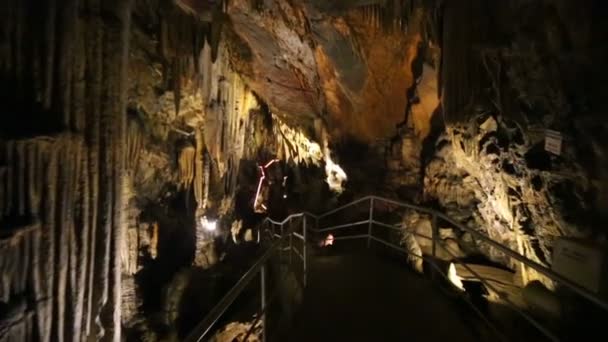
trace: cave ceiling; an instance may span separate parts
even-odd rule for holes
[[[213,1],[180,0],[179,6],[206,18],[216,7],[223,6],[226,13],[215,12],[214,22],[222,21],[223,38],[231,41],[231,64],[257,95],[267,104],[273,112],[293,124],[311,127],[316,118],[324,122],[333,138],[347,138],[366,142],[387,138],[395,134],[395,127],[405,119],[406,91],[415,82],[410,66],[418,54],[418,45],[422,39],[424,14],[421,8],[408,9],[409,24],[393,19],[389,30],[380,19],[383,14],[375,4],[384,5],[385,1],[336,1],[332,2],[313,0],[294,3],[287,1],[259,1],[252,11],[251,0],[232,0],[223,5]],[[385,13],[403,13],[400,8]]]

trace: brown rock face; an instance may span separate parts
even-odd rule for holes
[[[352,10],[343,16],[333,17],[306,3],[293,5],[285,1],[269,1],[259,10],[252,9],[249,1],[232,1],[227,11],[232,23],[232,28],[243,44],[247,45],[248,56],[238,58],[233,63],[245,77],[252,89],[265,100],[277,114],[289,117],[289,121],[304,122],[316,117],[322,117],[327,123],[333,138],[351,138],[367,142],[387,138],[395,133],[394,127],[404,119],[408,88],[415,82],[410,67],[418,51],[418,44],[421,40],[419,25],[423,14],[421,9],[414,13],[408,34],[404,35],[400,30],[387,30],[381,27],[379,22],[361,10]]]
[[[347,18],[329,19],[327,23],[317,24],[319,41],[316,53],[323,90],[326,97],[329,126],[334,136],[344,136],[367,142],[371,142],[378,139],[386,139],[393,135],[397,124],[405,119],[406,96],[407,90],[413,83],[414,78],[409,67],[417,53],[417,44],[420,38],[417,34],[405,35],[399,31],[388,31],[368,21],[360,11],[353,11]]]
[[[251,1],[240,0],[231,2],[228,10],[233,30],[248,47],[251,52],[250,58],[247,62],[247,69],[238,70],[246,79],[253,90],[268,102],[272,109],[279,114],[287,114],[297,117],[314,117],[322,108],[323,102],[315,88],[318,83],[317,69],[310,37],[307,33],[307,20],[303,9],[298,6],[292,5],[285,1],[271,1],[269,6],[260,11],[251,8]]]

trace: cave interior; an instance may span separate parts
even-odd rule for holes
[[[0,341],[189,341],[200,323],[270,248],[267,219],[279,221],[302,212],[320,214],[350,203],[359,203],[322,219],[322,226],[343,225],[348,229],[327,233],[301,217],[280,229],[281,241],[302,225],[303,247],[271,258],[267,268],[273,306],[260,315],[257,277],[216,321],[205,341],[316,341],[447,340],[605,340],[608,299],[608,29],[605,0],[84,0],[4,0],[0,6],[0,96],[4,114],[0,128]],[[371,333],[355,322],[365,316],[386,316],[391,329],[370,325]],[[406,255],[370,242],[372,227],[386,244],[403,250]],[[302,325],[303,320],[323,321],[328,316],[327,330]],[[297,254],[305,260],[301,270],[290,269]],[[360,256],[373,250],[378,265]],[[339,320],[340,309],[354,313]],[[377,220],[394,229],[380,230]]]

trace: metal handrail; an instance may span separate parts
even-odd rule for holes
[[[216,305],[195,328],[185,340],[186,342],[201,341],[211,330],[214,325],[250,283],[258,273],[264,273],[264,268],[266,263],[281,243],[281,241],[276,241],[256,262],[241,278],[236,284]]]
[[[559,284],[564,286],[575,292],[608,312],[608,303],[599,298],[589,291],[568,279],[540,264],[518,253],[478,231],[469,227],[463,225],[446,215],[436,210],[373,195],[370,195],[340,207],[331,211],[332,214],[342,210],[351,206],[355,203],[359,203],[366,200],[374,200],[392,204],[405,208],[411,209],[432,215],[445,221],[452,225],[456,228],[469,233],[474,237],[486,243],[514,259],[535,270]],[[319,218],[327,216],[322,214]],[[315,229],[318,231],[322,229]]]
[[[461,230],[468,232],[472,235],[504,253],[505,254],[533,269],[561,285],[563,285],[605,310],[608,311],[608,303],[599,298],[589,291],[570,280],[542,265],[534,261],[529,259],[483,234],[471,228],[464,226],[443,213],[431,209],[427,211],[433,215],[440,218]],[[375,196],[376,199],[387,201],[385,199]],[[411,208],[413,206],[409,205],[407,206]]]
[[[281,231],[282,235],[271,233],[272,237],[278,237],[266,251],[258,258],[254,264],[239,280],[219,302],[213,307],[205,317],[193,330],[184,341],[189,342],[198,342],[203,340],[209,333],[221,317],[236,300],[259,272],[261,279],[261,307],[259,312],[262,322],[262,341],[266,342],[266,334],[265,313],[267,308],[265,288],[266,276],[266,264],[273,254],[278,251],[282,252],[281,248],[285,240],[289,237],[289,252],[294,252],[303,262],[303,282],[306,287],[307,271],[306,216],[302,213],[289,215],[282,221],[276,221],[266,217],[259,226],[261,228],[267,223],[281,226],[281,228],[295,218],[303,217],[302,225],[303,229],[303,235],[295,233],[293,229],[287,232]],[[303,253],[299,253],[292,244],[291,235],[297,235],[298,238],[302,240],[304,248]],[[254,325],[261,319],[258,316]]]
[[[372,231],[373,224],[392,229],[403,229],[375,220],[373,214],[375,201],[387,203],[432,215],[433,242],[432,255],[436,257],[436,245],[444,248],[448,253],[454,255],[438,240],[438,229],[437,218],[441,219],[458,229],[468,232],[474,237],[501,251],[508,256],[537,271],[557,283],[566,287],[608,312],[608,304],[584,288],[540,264],[514,251],[508,247],[473,229],[463,225],[437,210],[382,197],[369,195],[344,205],[320,215],[307,212],[289,215],[282,221],[277,221],[267,218],[261,224],[269,223],[281,226],[281,235],[273,233],[272,235],[280,237],[256,262],[195,329],[185,341],[199,341],[206,336],[222,315],[251,281],[258,272],[262,274],[262,283],[264,283],[264,266],[274,251],[280,246],[286,237],[290,237],[290,253],[294,250],[291,237],[295,235],[303,241],[304,245],[303,255],[297,252],[299,257],[303,258],[304,270],[303,274],[305,287],[307,276],[307,229],[319,233],[341,229],[354,225],[370,224],[368,233],[351,236],[341,236],[334,239],[338,240],[368,238],[368,246],[371,241],[379,242],[389,247],[426,260],[424,256],[414,255],[401,247],[373,236]],[[367,220],[331,227],[319,228],[317,222],[321,219],[368,200],[370,201],[369,216]],[[514,304],[507,301],[516,311],[553,341],[558,339],[533,318],[517,308]],[[292,230],[284,234],[283,225],[290,222],[294,218],[302,218],[303,231],[302,235],[296,233]],[[492,286],[485,279],[465,265],[470,272],[492,290]],[[307,226],[306,217],[314,218],[317,223],[316,227]],[[266,311],[264,301],[262,301],[262,312]],[[262,290],[262,299],[266,298],[263,290]],[[265,341],[265,331],[262,339]],[[429,239],[426,235],[422,237]],[[431,265],[436,266],[432,261]]]
[[[375,201],[383,202],[425,213],[431,215],[433,232],[432,241],[432,256],[436,257],[436,245],[444,249],[450,254],[454,256],[438,239],[438,228],[437,219],[439,218],[447,222],[456,228],[470,233],[476,238],[486,243],[499,250],[508,256],[537,271],[555,282],[568,288],[603,309],[608,311],[608,304],[587,290],[542,265],[531,260],[483,234],[471,228],[465,226],[459,223],[448,216],[436,210],[381,197],[370,195],[362,198],[354,202],[349,203],[331,211],[331,215],[352,206],[355,203],[359,203],[368,200],[370,204],[369,219],[370,228],[367,235],[357,235],[349,238],[368,238],[368,248],[371,241],[379,242],[391,248],[396,249],[410,255],[418,256],[413,254],[401,247],[396,246],[387,241],[377,238],[372,235],[372,227],[374,224],[391,229],[403,229],[377,221],[373,217]],[[559,340],[556,336],[535,319],[521,310],[507,298],[503,296],[484,278],[472,270],[466,265],[463,266],[480,280],[485,286],[499,294],[502,299],[511,306],[514,311],[530,323],[548,338],[554,341]],[[317,227],[314,231],[319,232],[332,231],[332,227],[322,228]],[[364,221],[356,221],[357,225],[366,223]],[[328,215],[325,215],[319,216],[319,219]],[[346,225],[340,225],[341,228]],[[433,261],[430,265],[434,265]]]

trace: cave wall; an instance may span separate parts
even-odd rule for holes
[[[120,341],[121,332],[120,319],[121,277],[119,240],[122,233],[122,188],[124,172],[123,144],[125,136],[125,73],[127,60],[130,1],[67,1],[61,2],[7,1],[2,4],[0,67],[4,113],[0,137],[0,200],[2,209],[0,213],[0,286],[2,290],[0,322],[0,339],[10,341],[54,341],[94,339]]]
[[[308,112],[317,112],[328,127],[332,139],[353,138],[367,145],[355,160],[346,155],[355,146],[346,144],[341,156],[351,180],[352,193],[367,193],[371,189],[408,200],[436,204],[455,216],[540,263],[551,265],[551,246],[558,237],[571,236],[603,241],[606,178],[598,171],[605,163],[606,144],[600,137],[606,128],[601,116],[605,109],[600,93],[605,89],[605,70],[600,66],[607,50],[592,43],[606,37],[606,28],[600,19],[597,0],[575,4],[570,1],[513,1],[494,3],[476,0],[461,2],[401,2],[402,7],[396,12],[397,2],[326,6],[313,1],[296,4],[279,1],[267,1],[254,6],[249,1],[232,1],[226,9],[238,44],[244,45],[237,68],[277,114],[305,125]],[[560,131],[564,136],[564,149],[559,157],[543,150],[546,129]],[[482,251],[493,259],[505,262],[504,258],[489,249]],[[376,170],[372,177],[362,170]],[[402,19],[400,30],[393,29]]]
[[[229,30],[216,31],[216,18],[223,18],[222,12],[215,13],[213,22],[200,21],[200,17],[177,6],[163,7],[162,2],[136,1],[134,5],[128,66],[127,119],[127,161],[125,182],[126,226],[122,241],[123,299],[123,324],[131,339],[180,339],[216,300],[225,279],[236,275],[225,273],[235,264],[247,264],[249,255],[246,243],[251,241],[260,216],[254,212],[253,203],[260,176],[259,166],[277,157],[281,162],[272,171],[282,175],[268,192],[273,193],[280,189],[283,174],[299,168],[319,168],[324,158],[322,147],[310,139],[310,130],[298,128],[270,113],[266,105],[240,74],[235,71],[242,48],[235,43],[234,33]],[[217,230],[212,232],[204,230],[203,220],[217,221]],[[281,191],[279,211],[270,213],[282,216],[288,210]],[[209,288],[216,289],[204,295],[196,294]],[[276,196],[266,196],[263,201],[274,201]],[[303,187],[302,180],[294,182],[299,187]],[[319,177],[316,182],[323,185],[323,178]]]
[[[174,327],[180,299],[192,274],[177,269],[210,270],[222,260],[222,248],[250,227],[234,213],[242,208],[252,209],[261,163],[280,158],[280,176],[289,175],[293,190],[280,207],[301,207],[305,202],[322,209],[321,197],[335,200],[324,184],[323,167],[336,155],[350,177],[342,202],[371,192],[435,206],[540,263],[551,265],[552,242],[563,235],[605,241],[608,177],[602,170],[608,166],[605,109],[607,48],[597,45],[608,36],[598,1],[461,1],[287,1],[283,0],[179,1],[144,0],[68,2],[6,1],[2,6],[0,73],[5,114],[0,136],[0,340],[121,339],[121,324],[129,328],[164,309],[163,328]],[[142,317],[143,291],[136,277],[142,273],[162,273],[162,302],[150,316]],[[544,130],[561,131],[565,146],[559,157],[544,151]],[[494,250],[479,248],[485,256],[519,270],[528,281],[539,276],[520,269]],[[219,218],[222,227],[216,236],[201,230],[200,219],[204,216]]]
[[[593,44],[594,40],[606,36],[606,28],[596,11],[599,5],[595,1],[574,2],[514,1],[495,3],[468,1],[466,5],[475,10],[457,14],[463,8],[446,4],[444,10],[441,73],[440,83],[442,111],[446,126],[433,143],[434,148],[424,168],[424,200],[437,202],[453,216],[537,262],[550,266],[552,262],[552,245],[559,237],[576,237],[596,244],[605,241],[605,199],[606,179],[596,171],[605,163],[606,142],[596,134],[606,131],[606,105],[599,93],[605,89],[606,70],[600,65],[608,50]],[[484,247],[483,253],[521,272],[524,283],[541,277],[534,272],[512,264],[500,253]],[[560,155],[545,151],[545,132],[548,128],[563,134],[563,147]]]

